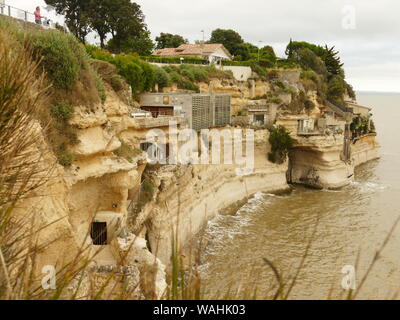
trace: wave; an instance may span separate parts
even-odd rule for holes
[[[380,191],[385,189],[389,187],[387,186],[382,184],[371,182],[365,182],[353,181],[351,184],[351,186],[355,187],[364,193],[367,192]]]
[[[252,214],[258,211],[262,207],[270,203],[271,202],[267,198],[269,194],[258,192],[251,198],[233,215],[218,215],[207,223],[207,226],[203,235],[203,241],[208,242],[204,251],[207,254],[211,254],[222,248],[221,242],[226,246],[226,241],[231,241],[238,235],[242,235],[246,234],[245,227],[251,224],[252,218]]]

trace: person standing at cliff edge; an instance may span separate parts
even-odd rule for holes
[[[38,24],[42,24],[42,20],[41,22],[42,17],[40,11],[40,7],[38,6],[34,12],[35,19],[35,23]]]

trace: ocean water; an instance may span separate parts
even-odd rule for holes
[[[239,288],[241,292],[253,292],[257,289],[257,298],[261,299],[270,298],[275,291],[276,282],[271,270],[262,259],[266,258],[274,263],[288,286],[298,270],[297,280],[288,299],[314,299],[343,298],[347,293],[342,284],[345,275],[341,270],[346,266],[352,266],[355,270],[354,277],[359,299],[391,299],[397,297],[397,292],[400,288],[400,224],[395,230],[364,282],[362,280],[376,252],[382,244],[400,213],[400,105],[400,94],[358,93],[358,102],[373,107],[374,122],[377,127],[381,158],[370,162],[357,168],[354,183],[340,190],[330,191],[320,191],[297,187],[288,195],[257,194],[235,214],[219,216],[208,224],[203,239],[205,245],[201,258],[201,270],[206,298],[221,298],[227,291],[232,292]],[[299,265],[305,256],[303,267],[299,270]]]

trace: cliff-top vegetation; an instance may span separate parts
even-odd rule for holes
[[[84,105],[90,108],[105,100],[105,91],[103,81],[92,67],[91,60],[82,44],[72,35],[55,30],[46,30],[39,28],[27,29],[12,21],[0,19],[0,34],[7,34],[14,40],[13,45],[19,46],[28,52],[31,60],[37,62],[36,77],[44,76],[47,99],[43,100],[42,106],[35,115],[45,129],[47,139],[58,159],[60,164],[67,166],[71,165],[75,155],[68,148],[78,142],[75,128],[68,124],[74,113],[74,106]],[[11,48],[16,50],[19,48]]]

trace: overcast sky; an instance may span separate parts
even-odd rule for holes
[[[136,2],[141,5],[153,38],[161,32],[178,33],[191,41],[203,39],[201,30],[204,30],[206,41],[215,28],[233,29],[239,32],[245,40],[257,45],[272,45],[279,56],[284,56],[284,49],[291,38],[300,41],[307,41],[323,45],[335,45],[340,52],[348,80],[358,91],[385,91],[400,92],[400,18],[400,0],[282,0],[276,1],[258,0],[138,0]],[[8,4],[32,11],[36,5],[45,5],[43,0],[5,0]]]

